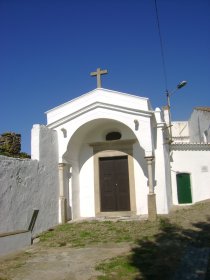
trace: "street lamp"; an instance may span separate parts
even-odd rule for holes
[[[170,98],[172,95],[173,94],[178,90],[185,86],[187,83],[187,81],[183,81],[181,82],[177,85],[177,86],[171,93],[167,90],[166,89],[167,105],[168,111],[169,123],[168,128],[169,126],[169,144],[171,144],[173,142],[172,137],[172,131],[171,116],[171,111]]]

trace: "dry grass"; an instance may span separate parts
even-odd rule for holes
[[[158,230],[159,222],[152,223],[147,221],[102,221],[85,221],[87,222],[65,224],[57,227],[52,231],[44,232],[40,237],[41,242],[42,246],[51,247],[65,246],[72,247],[81,247],[88,246],[94,244],[105,243],[109,242],[110,243],[129,242],[134,243],[141,237],[152,237]]]

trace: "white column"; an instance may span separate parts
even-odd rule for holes
[[[149,190],[149,194],[153,194],[154,192],[153,179],[153,175],[152,162],[154,158],[153,156],[148,156],[150,157],[145,157],[146,161],[147,161],[148,175],[148,180]]]
[[[148,219],[152,221],[156,220],[157,216],[156,203],[156,196],[154,192],[153,177],[153,167],[152,163],[154,158],[154,156],[146,156],[145,158],[147,162],[148,174],[148,184],[149,188],[148,201]]]
[[[64,171],[65,165],[64,163],[60,163],[58,164],[59,176],[59,223],[63,224],[64,223],[67,221],[67,201],[64,194]]]

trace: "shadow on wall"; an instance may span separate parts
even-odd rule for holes
[[[140,143],[135,143],[134,146],[135,146],[134,150],[135,148],[134,154],[127,153],[127,155],[131,155],[134,159],[135,158],[139,165],[142,169],[145,176],[147,177],[147,169],[146,160],[144,159],[145,155],[145,150],[138,144]],[[88,147],[88,145],[87,144],[88,153],[87,151],[85,155],[82,159],[81,157],[80,170],[84,164],[91,158],[93,157],[93,149]],[[107,150],[112,150],[115,151],[124,152],[124,150],[119,148],[118,149],[110,147]],[[105,150],[103,151],[106,151],[106,148]]]
[[[130,260],[130,265],[138,269],[138,276],[136,276],[135,280],[151,280],[159,279],[164,280],[189,279],[210,279],[210,264],[209,262],[206,278],[205,275],[208,258],[206,258],[206,264],[202,268],[195,267],[202,264],[205,260],[199,259],[191,252],[196,252],[196,250],[210,250],[206,247],[210,247],[210,216],[207,222],[201,222],[193,224],[193,229],[184,229],[175,224],[172,223],[166,218],[160,220],[160,232],[153,238],[148,237],[143,240],[139,240],[137,246],[132,250],[132,254]],[[180,265],[185,259],[186,254],[189,255],[187,260],[189,263],[184,266]],[[193,276],[190,278],[190,274],[194,269]],[[188,278],[184,278],[184,274],[186,274]],[[203,258],[204,253],[202,253]]]
[[[106,133],[103,131],[114,131],[120,129],[122,136],[122,140],[127,140],[136,139],[136,136],[131,129],[122,123],[118,121],[107,119],[99,119],[86,123],[79,128],[75,132],[69,141],[66,152],[63,154],[63,158],[64,162],[67,162],[72,165],[76,165],[74,164],[80,160],[79,171],[85,163],[93,156],[93,149],[89,145],[89,143],[94,142],[105,142],[105,137],[104,139]],[[147,164],[145,158],[144,160],[145,155],[145,151],[140,145],[137,141],[133,146],[133,154],[131,154],[135,159],[138,163],[142,170],[144,174],[144,176],[148,178]],[[118,149],[118,151],[123,151],[125,150]],[[81,158],[81,149],[83,155]],[[113,149],[109,146],[109,150]]]

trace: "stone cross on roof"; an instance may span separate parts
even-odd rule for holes
[[[102,70],[99,68],[98,67],[96,72],[91,72],[90,75],[93,76],[97,76],[97,88],[101,88],[101,75],[106,74],[109,72],[106,70]]]

